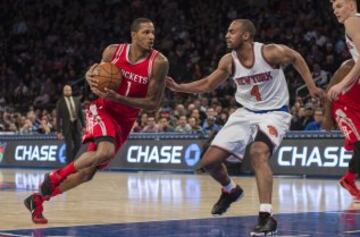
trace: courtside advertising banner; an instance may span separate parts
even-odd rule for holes
[[[198,167],[200,159],[201,151],[201,147],[205,140],[128,140],[117,155],[114,161],[113,160],[110,167],[122,168],[136,170],[168,170],[191,171]]]
[[[304,139],[295,138],[297,139],[285,139],[272,157],[270,161],[274,174],[281,175],[305,175],[328,176],[341,176],[346,170],[351,157],[351,152],[346,151],[342,146],[343,140],[340,138]],[[157,139],[128,139],[121,149],[110,164],[109,168],[115,169],[134,170],[152,170],[175,171],[192,171],[199,167],[201,157],[202,145],[207,140],[203,139],[171,139],[167,140]],[[0,167],[46,167],[55,168],[64,166],[66,164],[65,149],[65,144],[55,139],[41,140],[16,140],[12,139],[6,140],[2,139],[0,142]],[[249,173],[250,169],[248,164],[244,164],[242,168],[245,173]],[[248,163],[249,159],[246,156],[244,163]],[[81,148],[85,151],[85,146]]]
[[[271,163],[274,174],[297,175],[333,176],[340,176],[347,170],[348,164],[352,156],[352,152],[347,151],[342,147],[343,143],[343,139],[285,139],[271,159]]]
[[[200,161],[201,149],[201,145],[205,140],[133,140],[129,139],[111,162],[109,168],[139,170],[166,170],[191,171],[196,168]],[[65,149],[65,144],[60,141],[51,139],[49,140],[18,140],[0,141],[0,167],[48,167],[52,168],[61,167],[66,164]],[[86,151],[85,146],[80,149]]]
[[[0,166],[11,167],[60,167],[66,164],[65,149],[65,144],[57,140],[48,140],[11,140],[7,141],[1,140],[0,143]]]

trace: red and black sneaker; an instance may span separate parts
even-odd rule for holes
[[[44,179],[40,187],[40,192],[42,196],[46,199],[47,199],[50,197],[54,190],[57,185],[58,185],[59,181],[60,178],[59,178],[57,173],[55,172],[51,172],[53,173],[49,173],[45,174]]]
[[[339,180],[339,184],[344,188],[347,189],[350,194],[355,197],[360,196],[360,192],[355,183],[355,181],[349,181],[345,176],[343,177]]]
[[[35,193],[31,195],[24,200],[24,204],[29,211],[31,212],[32,216],[32,221],[36,224],[44,224],[48,223],[48,220],[44,217],[42,213],[43,211],[43,207],[42,202],[43,204],[43,199],[40,194],[36,193]]]

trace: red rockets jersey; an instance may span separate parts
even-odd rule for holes
[[[121,69],[123,79],[119,87],[119,88],[115,91],[121,95],[130,97],[143,98],[146,96],[151,75],[153,63],[159,52],[155,50],[151,50],[148,57],[142,59],[135,63],[131,63],[129,59],[129,52],[131,45],[129,44],[119,44],[116,49],[111,62]],[[116,102],[102,98],[98,98],[96,102],[97,106],[103,106],[106,111],[113,115],[115,120],[130,119],[135,119],[140,109]]]

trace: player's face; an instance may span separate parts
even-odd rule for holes
[[[137,32],[133,32],[133,38],[137,43],[140,46],[144,49],[147,50],[151,50],[153,47],[155,39],[155,29],[153,23],[147,22],[149,23],[141,23],[139,30]]]
[[[249,37],[245,35],[249,35],[249,33],[242,30],[241,23],[235,21],[231,23],[229,27],[226,35],[225,38],[227,46],[230,49],[236,49],[241,48],[243,44],[248,38]]]
[[[352,14],[354,6],[351,1],[345,0],[334,0],[332,3],[333,12],[337,18],[338,22],[343,23],[344,23],[347,18]]]

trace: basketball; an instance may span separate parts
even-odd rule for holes
[[[94,70],[94,77],[98,80],[98,84],[97,89],[98,89],[102,92],[105,92],[105,88],[111,89],[116,91],[120,84],[122,80],[122,74],[120,69],[113,64],[107,62],[103,62],[96,66]]]

